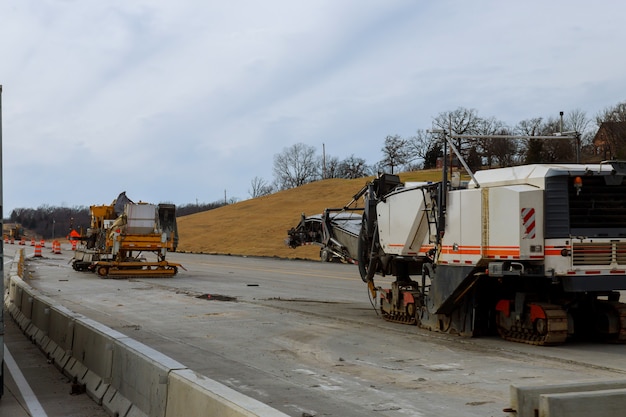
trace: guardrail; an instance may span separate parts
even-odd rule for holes
[[[11,274],[8,284],[9,290],[4,299],[6,309],[27,337],[37,344],[51,362],[73,382],[74,389],[85,392],[112,416],[127,417],[133,416],[178,417],[197,415],[227,417],[288,417],[284,413],[193,371],[171,358],[125,335],[84,316],[71,311],[29,286],[18,274],[23,270],[23,248],[17,254],[11,268]]]

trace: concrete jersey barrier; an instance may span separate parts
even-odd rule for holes
[[[626,380],[616,380],[612,381],[602,381],[532,386],[510,386],[510,415],[518,417],[606,417],[626,415]]]
[[[259,401],[246,396],[214,380],[194,372],[175,360],[123,334],[86,317],[71,311],[31,287],[17,275],[18,266],[14,264],[24,257],[19,250],[12,265],[8,291],[4,301],[8,312],[25,334],[36,343],[61,372],[84,389],[87,394],[111,415],[122,417],[185,417],[197,415],[221,417],[287,417],[287,415]]]

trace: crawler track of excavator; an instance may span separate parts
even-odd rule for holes
[[[166,261],[154,262],[101,262],[96,263],[95,272],[102,278],[112,278],[116,279],[135,278],[163,278],[172,277],[177,274],[178,270],[182,265],[175,263],[170,263]]]

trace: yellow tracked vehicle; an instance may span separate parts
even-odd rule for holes
[[[178,238],[174,204],[163,204],[133,203],[123,191],[110,205],[90,206],[91,224],[85,235],[79,238],[81,242],[76,249],[72,263],[73,268],[78,271],[93,271],[104,278],[149,277],[173,277],[183,265],[166,261],[167,252],[176,250]],[[150,253],[153,258],[149,259],[144,256]]]

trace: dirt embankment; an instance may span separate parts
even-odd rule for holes
[[[178,250],[183,252],[259,256],[287,258],[319,259],[319,246],[308,246],[292,249],[284,244],[288,230],[298,224],[302,213],[309,215],[321,213],[326,208],[340,208],[350,202],[352,198],[373,177],[350,180],[340,179],[330,179],[307,184],[300,187],[279,192],[271,195],[243,201],[216,209],[178,218],[179,238]],[[439,181],[441,175],[439,171],[418,171],[400,174],[402,181]],[[358,206],[363,207],[363,201],[359,200]]]

